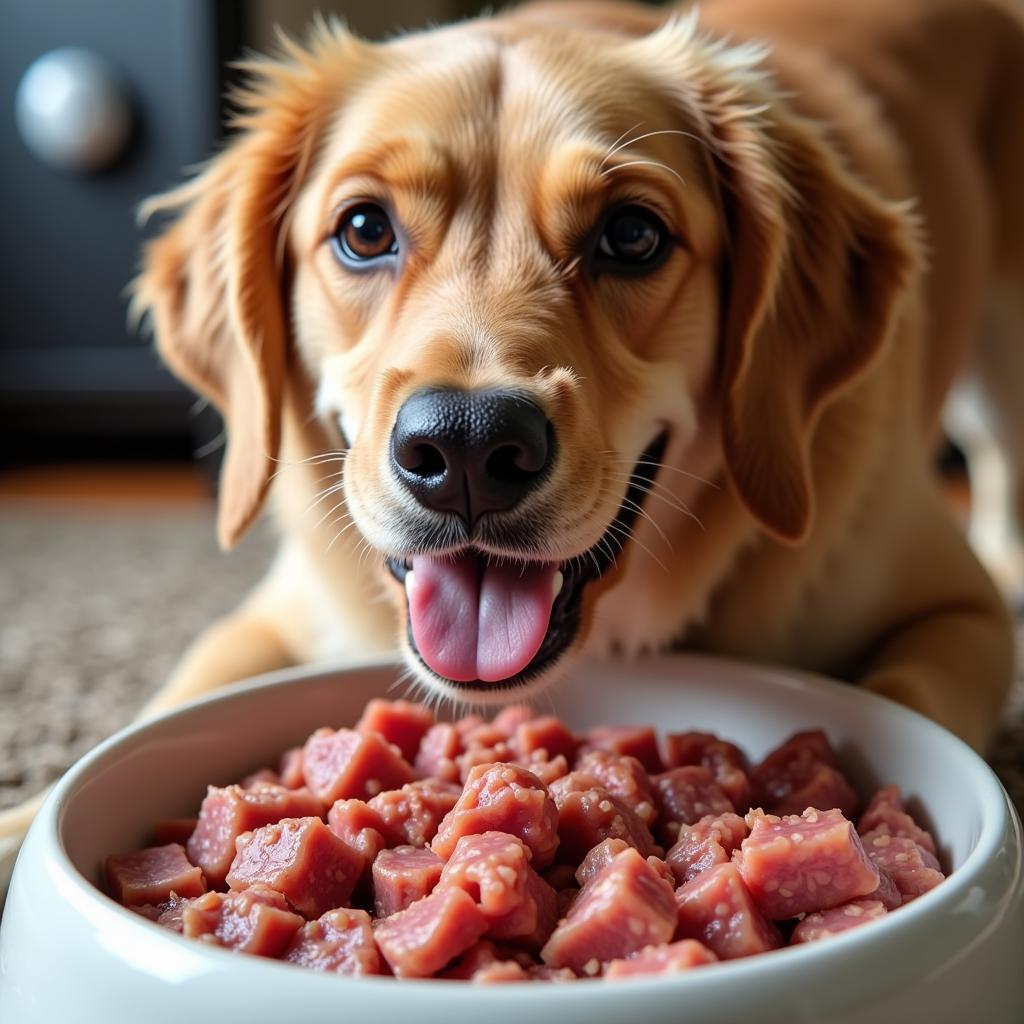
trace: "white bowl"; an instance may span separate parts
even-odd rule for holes
[[[653,723],[661,730],[699,729],[718,732],[758,758],[796,729],[821,726],[828,732],[856,783],[864,789],[896,781],[935,831],[950,879],[889,917],[835,938],[673,976],[621,982],[481,986],[441,981],[399,982],[387,978],[345,979],[232,953],[179,937],[118,906],[95,887],[104,856],[143,845],[149,826],[159,818],[195,812],[208,782],[225,784],[262,765],[321,725],[352,724],[369,698],[386,692],[397,671],[378,663],[328,672],[296,671],[268,676],[118,734],[78,762],[57,785],[29,833],[17,863],[0,934],[0,1019],[6,1024],[116,1024],[244,1021],[253,1024],[290,1020],[454,1022],[591,1024],[725,1022],[930,1022],[1006,1024],[1024,1018],[1024,882],[1020,823],[993,772],[965,745],[926,719],[861,690],[816,678],[731,662],[682,656],[632,663],[583,666],[551,695],[555,710],[577,729],[605,722]]]

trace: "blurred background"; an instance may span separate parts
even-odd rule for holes
[[[149,342],[127,329],[125,287],[135,272],[141,239],[133,214],[139,201],[182,180],[182,171],[211,155],[221,138],[222,96],[231,79],[228,63],[248,49],[273,49],[275,25],[301,36],[316,10],[339,14],[360,34],[372,38],[476,13],[475,0],[235,0],[5,0],[0,45],[0,145],[3,155],[0,353],[0,753],[0,807],[14,804],[54,779],[75,757],[127,721],[167,676],[184,648],[210,620],[230,609],[258,579],[269,560],[274,542],[267,524],[259,524],[229,556],[218,552],[213,534],[214,487],[222,440],[220,420],[163,370]],[[993,757],[1009,783],[1022,791],[1020,702],[1010,713]],[[950,495],[963,508],[966,491],[954,480]]]

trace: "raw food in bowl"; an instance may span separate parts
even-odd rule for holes
[[[654,722],[663,733],[701,728],[731,738],[756,762],[793,731],[824,729],[858,793],[870,794],[887,781],[898,781],[912,811],[940,842],[939,857],[950,877],[905,907],[839,936],[665,976],[643,976],[612,983],[475,985],[439,979],[395,981],[386,977],[339,977],[188,940],[117,905],[99,890],[106,855],[147,845],[154,822],[193,815],[212,779],[226,784],[267,766],[280,751],[299,745],[322,723],[354,722],[369,699],[386,694],[397,673],[394,664],[367,664],[334,670],[288,672],[257,680],[118,734],[77,763],[55,788],[28,836],[17,864],[0,932],[0,1019],[9,1024],[56,1020],[134,1024],[142,1011],[151,1024],[245,1019],[256,1024],[279,1024],[282,1014],[307,1019],[414,1020],[430,1024],[472,1017],[493,1024],[584,1020],[591,1024],[618,1024],[642,1014],[645,1024],[747,1021],[754,1012],[760,1024],[831,1021],[847,1024],[902,1020],[1016,1022],[1024,996],[1020,954],[1024,939],[1020,825],[991,769],[959,740],[919,715],[854,687],[784,671],[715,659],[675,656],[621,664],[587,663],[552,690],[552,710],[579,734],[606,722]]]

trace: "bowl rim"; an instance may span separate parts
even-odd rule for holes
[[[690,971],[667,975],[644,975],[618,980],[614,987],[726,984],[741,979],[756,981],[766,970],[776,975],[783,970],[813,973],[815,966],[845,953],[864,951],[886,937],[895,940],[918,929],[924,917],[942,912],[965,897],[1008,840],[1016,839],[1016,877],[1021,874],[1022,828],[1012,804],[991,767],[963,741],[923,715],[863,688],[808,671],[711,655],[683,652],[645,657],[639,664],[656,673],[663,668],[733,672],[754,675],[779,688],[822,690],[841,700],[883,708],[901,722],[936,733],[971,764],[977,776],[981,829],[965,861],[938,886],[866,929],[854,928],[824,941],[787,946],[761,955],[716,963],[714,972]],[[394,657],[378,655],[344,661],[288,668],[240,681],[147,720],[130,723],[81,757],[53,787],[31,830],[40,832],[51,864],[76,891],[76,912],[83,913],[86,906],[97,933],[105,921],[142,927],[151,940],[158,934],[170,947],[208,965],[205,970],[243,972],[285,971],[287,977],[297,977],[295,965],[265,957],[240,955],[232,951],[185,938],[120,905],[78,870],[64,846],[61,829],[68,805],[93,770],[102,767],[120,746],[208,705],[231,702],[254,692],[303,681],[311,684],[340,675],[400,668],[402,663]],[[580,998],[580,986],[553,983],[537,985],[472,985],[459,980],[431,979],[402,979],[401,990],[420,999],[460,991],[480,997],[522,1000]],[[389,976],[344,976],[303,969],[304,985],[389,985],[397,980]],[[605,986],[595,986],[595,991],[609,992]]]

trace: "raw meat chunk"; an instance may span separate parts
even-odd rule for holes
[[[378,853],[389,846],[399,845],[401,840],[391,836],[387,824],[379,813],[362,800],[351,799],[335,801],[328,814],[328,825],[332,832],[360,855],[363,863],[362,873],[368,872]]]
[[[634,757],[603,750],[589,750],[580,755],[575,766],[576,771],[592,776],[613,795],[625,803],[649,829],[658,815],[653,785],[642,764]]]
[[[379,814],[386,826],[384,834],[390,845],[404,844],[421,847],[426,846],[433,838],[442,819],[454,806],[461,793],[461,788],[456,784],[430,779],[407,783],[399,789],[386,791],[368,800],[368,806]]]
[[[491,723],[493,727],[503,733],[506,737],[510,738],[515,735],[516,730],[522,723],[530,721],[535,715],[529,706],[522,704],[513,704],[502,708],[495,716]]]
[[[290,963],[320,971],[350,976],[377,975],[382,973],[380,955],[375,942],[370,916],[364,911],[356,909],[336,909],[322,915],[319,919],[305,923],[296,933],[282,958]]]
[[[207,887],[201,869],[190,864],[183,846],[177,842],[108,857],[105,866],[108,892],[123,905],[160,904],[170,899],[173,893],[179,896],[198,896],[206,892]]]
[[[889,876],[902,897],[902,903],[907,903],[938,885],[945,878],[934,855],[911,838],[890,835],[884,825],[878,829],[865,834],[862,840],[867,857],[879,872]]]
[[[461,777],[456,759],[464,751],[460,735],[454,725],[440,722],[429,729],[420,744],[414,763],[416,774],[422,778],[432,777],[451,782],[458,782]]]
[[[235,840],[243,833],[291,817],[302,817],[322,814],[323,808],[319,800],[307,789],[289,790],[281,786],[264,784],[248,791],[236,785],[221,788],[210,786],[201,807],[197,825],[187,844],[189,861],[201,867],[210,885],[221,886],[235,855]]]
[[[611,980],[628,977],[645,975],[678,973],[695,967],[718,961],[718,957],[709,949],[701,943],[692,939],[684,939],[677,942],[665,945],[648,947],[629,957],[611,961],[605,968],[604,977]]]
[[[477,766],[511,762],[515,761],[515,756],[509,744],[502,739],[492,745],[485,745],[477,743],[468,744],[465,751],[456,758],[460,778],[464,784],[467,781],[472,770]]]
[[[461,837],[491,831],[505,832],[521,839],[532,852],[534,869],[540,869],[551,863],[558,843],[558,809],[541,782],[528,770],[513,764],[490,764],[475,766],[471,771],[461,796],[450,812],[445,816],[431,845],[434,852],[447,860]]]
[[[559,860],[577,863],[595,846],[610,838],[621,839],[638,849],[645,857],[655,852],[653,837],[645,824],[627,805],[612,795],[591,776],[578,772],[574,772],[552,783],[551,792],[558,809]]]
[[[811,808],[802,815],[774,816],[755,809],[745,817],[750,832],[733,858],[747,886],[764,913],[775,921],[836,906],[875,891],[879,885],[879,873],[868,858],[853,826],[839,810],[821,811]]]
[[[315,918],[346,903],[364,867],[361,856],[333,833],[317,816],[282,820],[241,835],[236,842],[237,852],[226,880],[233,891],[245,889],[257,883],[265,884],[286,896],[293,907],[309,919]]]
[[[829,937],[859,926],[886,914],[886,907],[878,900],[858,899],[827,910],[809,914],[794,928],[790,941],[790,945],[814,941]]]
[[[456,887],[444,887],[378,923],[375,934],[378,947],[397,977],[430,977],[456,957],[470,948],[486,931],[488,923],[472,898],[464,891]]]
[[[610,838],[602,841],[594,846],[583,858],[575,872],[574,879],[581,888],[593,881],[612,861],[616,855],[629,848],[630,844],[620,838]]]
[[[277,771],[280,780],[280,784],[290,789],[297,789],[306,785],[303,773],[302,758],[302,747],[288,749],[281,757],[278,764]]]
[[[678,885],[684,884],[715,864],[726,863],[747,835],[747,827],[744,819],[735,813],[727,812],[721,815],[708,815],[691,825],[685,824],[680,827],[676,844],[669,850],[665,857]]]
[[[784,945],[780,933],[759,909],[735,865],[728,863],[716,865],[703,872],[675,892],[678,914],[677,938],[697,939],[709,948],[722,960],[732,959],[769,951]]]
[[[263,768],[246,776],[239,784],[244,789],[255,789],[262,785],[280,785],[280,778],[277,772],[269,768]]]
[[[856,794],[839,769],[836,755],[824,733],[820,729],[795,734],[752,769],[751,778],[755,798],[773,814],[800,814],[810,806],[823,811],[837,807],[849,818],[855,814],[859,802]]]
[[[211,892],[197,898],[183,911],[183,934],[190,938],[198,938],[239,952],[268,957],[279,957],[303,923],[303,919],[289,910],[287,901],[283,895],[264,885],[258,884],[243,891],[225,894]]]
[[[175,843],[185,846],[195,829],[198,819],[194,817],[181,817],[164,819],[158,822],[154,827],[152,835],[152,846],[160,846]]]
[[[562,754],[550,760],[542,756],[544,752],[537,752],[528,759],[521,759],[517,762],[535,775],[549,789],[552,783],[568,774],[569,770],[568,762]]]
[[[655,796],[659,811],[659,836],[667,845],[677,841],[680,825],[693,824],[707,815],[721,815],[735,810],[734,806],[715,781],[710,771],[702,766],[682,766],[658,775],[654,778]]]
[[[652,726],[601,726],[587,731],[585,749],[596,748],[634,757],[639,760],[647,772],[654,774],[663,771],[664,767],[661,761],[656,735]]]
[[[628,956],[649,945],[670,942],[676,927],[676,909],[671,886],[653,870],[640,853],[631,848],[622,851],[583,889],[567,915],[557,926],[540,954],[544,963],[552,967],[568,967],[579,974],[596,975],[603,963]]]
[[[356,731],[363,733],[376,732],[390,744],[397,746],[403,758],[409,762],[413,762],[423,738],[434,723],[433,713],[424,705],[403,700],[389,700],[376,698],[369,701],[355,727]]]
[[[339,799],[355,798],[368,799],[386,790],[398,788],[414,779],[413,770],[399,752],[376,733],[362,733],[349,729],[332,730],[324,728],[313,733],[303,747],[303,769],[308,787],[323,803],[330,804]]]
[[[920,827],[906,811],[902,800],[899,786],[891,785],[878,790],[873,796],[858,823],[858,831],[863,837],[867,832],[883,831],[893,836],[910,838],[934,856],[938,853],[933,837],[928,831]]]
[[[538,751],[545,751],[548,761],[560,755],[571,761],[575,755],[579,742],[576,738],[560,720],[554,716],[541,716],[519,723],[511,740],[511,746],[517,757],[523,759]]]
[[[403,909],[432,892],[440,879],[444,862],[430,850],[407,845],[381,851],[373,862],[372,869],[374,911],[378,918],[386,917]]]
[[[711,771],[715,781],[736,808],[747,808],[750,804],[749,761],[736,745],[720,739],[714,734],[693,731],[684,733],[666,735],[666,761],[669,768],[691,765],[699,765]]]

